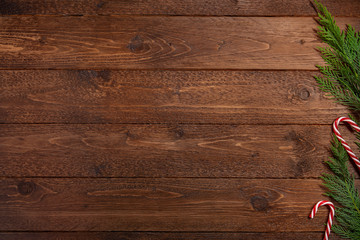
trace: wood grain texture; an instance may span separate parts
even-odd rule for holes
[[[230,177],[253,178],[302,178],[317,177],[328,169],[323,163],[330,156],[329,151],[331,136],[331,125],[321,126],[296,126],[289,125],[257,126],[243,125],[239,126],[217,125],[86,125],[38,125],[17,125],[0,125],[0,175],[10,177],[26,177],[30,176],[47,177]],[[350,144],[355,139],[345,127],[341,127],[344,136]]]
[[[0,90],[0,122],[5,123],[169,123],[173,124],[182,123],[223,124],[331,124],[336,117],[347,113],[346,108],[326,98],[320,91],[313,76],[315,72],[281,71],[110,71],[76,70],[56,71],[21,71],[0,71]]]
[[[245,179],[164,179],[66,179],[46,178],[34,179],[1,179],[0,184],[0,213],[0,231],[155,231],[176,231],[267,232],[322,231],[328,214],[328,209],[322,208],[318,213],[315,219],[309,220],[308,215],[313,203],[323,198],[320,180],[279,180],[261,179],[257,180]]]
[[[321,45],[314,32],[317,25],[314,19],[310,17],[289,18],[277,17],[270,18],[262,17],[253,18],[241,17],[135,17],[131,16],[125,17],[105,16],[89,17],[29,16],[0,17],[0,23],[2,27],[0,31],[0,69],[112,69],[246,69],[315,70],[315,64],[322,64],[322,60],[315,48]],[[342,25],[346,23],[351,24],[359,30],[360,26],[359,18],[339,18],[338,22]]]
[[[23,232],[19,233],[13,232],[0,232],[0,238],[3,240],[17,240],[21,239],[34,240],[89,240],[163,240],[237,240],[241,239],[252,240],[264,239],[269,240],[286,240],[290,239],[295,240],[307,240],[322,239],[323,233],[306,232],[274,233],[243,233],[211,232],[193,232],[189,233],[183,232],[123,232],[58,232]],[[331,238],[333,240],[339,240],[341,239],[332,233]]]
[[[315,11],[308,0],[185,0],[181,1],[163,0],[0,0],[0,240],[24,239],[149,240],[167,239],[180,240],[291,239],[296,240],[321,239],[329,209],[321,208],[313,221],[307,217],[314,203],[324,198],[319,175],[327,171],[323,161],[329,157],[330,124],[335,118],[348,112],[345,108],[335,104],[319,91],[313,78],[315,65],[324,63],[315,48],[322,45],[315,35]],[[348,23],[360,29],[360,2],[356,0],[322,0],[342,27]],[[343,136],[350,142],[355,139],[342,125]],[[330,239],[338,239],[333,233]]]
[[[315,16],[316,13],[309,0],[299,0],[295,1],[287,0],[210,0],[205,1],[201,0],[184,0],[180,1],[166,0],[159,1],[157,0],[134,0],[130,1],[122,0],[115,1],[111,0],[49,0],[45,1],[39,0],[2,0],[0,3],[0,14],[4,15],[35,14],[74,15],[125,15],[129,14],[144,15],[217,15],[246,16]],[[360,8],[360,3],[356,0],[323,0],[322,3],[328,8],[330,12],[336,16],[359,16]]]

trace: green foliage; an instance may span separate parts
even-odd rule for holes
[[[315,3],[319,11],[319,25],[320,23],[318,34],[323,41],[329,45],[329,47],[319,47],[319,50],[327,66],[317,66],[322,74],[324,75],[320,77],[315,77],[321,89],[334,97],[338,102],[348,106],[353,110],[360,110],[360,43],[359,32],[356,32],[352,26],[347,26],[346,31],[341,31],[334,19],[325,7],[319,3],[315,1]]]
[[[336,219],[338,224],[333,226],[333,232],[334,232],[345,238],[354,239],[360,239],[360,202],[359,193],[355,186],[355,181],[353,176],[348,172],[349,159],[348,155],[341,143],[334,137],[331,149],[333,156],[327,163],[334,174],[324,174],[322,177],[325,187],[329,190],[326,194],[342,206],[336,208]]]
[[[338,102],[350,107],[351,111],[360,111],[360,35],[351,26],[347,26],[346,31],[341,31],[334,19],[325,7],[321,4],[315,1],[319,14],[319,26],[318,36],[329,46],[319,48],[320,53],[326,64],[325,66],[317,66],[323,75],[320,77],[315,77],[321,89],[326,92]],[[335,137],[331,148],[333,156],[327,163],[333,173],[323,175],[324,184],[329,191],[325,194],[337,202],[341,206],[336,208],[336,217],[337,223],[333,227],[334,232],[345,238],[360,240],[360,198],[359,193],[355,186],[354,176],[349,173],[348,168],[349,158],[347,153],[339,141]],[[356,144],[360,149],[360,143]]]

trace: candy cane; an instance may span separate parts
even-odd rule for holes
[[[352,127],[354,129],[358,132],[360,132],[360,127],[353,121],[349,118],[345,117],[339,117],[334,121],[333,126],[333,131],[338,140],[341,142],[342,146],[343,146],[350,157],[354,162],[360,171],[360,162],[359,160],[341,135],[339,131],[338,127],[341,122],[345,122],[349,123]],[[327,205],[330,209],[327,225],[324,237],[324,240],[328,240],[329,238],[330,233],[333,220],[335,213],[335,209],[333,203],[326,201],[319,201],[313,208],[311,212],[309,217],[312,218],[314,217],[319,207],[322,206]]]
[[[333,223],[333,219],[335,214],[335,209],[333,203],[332,203],[328,201],[319,201],[313,208],[311,212],[309,217],[312,219],[315,215],[318,210],[319,207],[322,206],[326,205],[329,207],[330,211],[327,223],[327,227],[326,228],[324,238],[323,240],[328,240],[329,238],[330,233],[332,224]]]
[[[339,117],[334,121],[333,126],[333,131],[335,135],[339,140],[352,160],[354,161],[359,170],[360,170],[360,162],[353,151],[351,149],[349,145],[341,135],[339,129],[339,124],[342,122],[346,122],[350,124],[352,128],[356,130],[358,132],[360,132],[360,128],[354,121],[349,118],[345,117]],[[335,213],[335,208],[333,203],[332,202],[324,201],[319,201],[313,208],[310,214],[309,218],[314,218],[315,214],[320,206],[322,206],[327,205],[330,209],[330,211],[328,221],[326,227],[325,233],[324,240],[328,240],[330,234],[331,228]]]
[[[344,117],[340,117],[336,119],[333,124],[333,131],[338,139],[341,143],[349,155],[350,157],[355,163],[359,170],[360,170],[360,162],[359,160],[351,149],[350,147],[342,137],[338,129],[339,124],[343,121],[349,123],[352,127],[354,129],[358,132],[360,132],[360,127],[353,121],[349,118]]]

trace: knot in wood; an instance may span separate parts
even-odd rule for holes
[[[144,49],[144,42],[142,38],[138,35],[137,35],[133,38],[132,38],[130,42],[127,46],[128,49],[132,52],[138,52]]]
[[[182,138],[184,136],[184,132],[182,128],[175,128],[174,132],[175,134],[175,138],[178,139]]]
[[[100,2],[96,4],[97,9],[98,8],[102,8],[105,4],[105,2],[101,1]]]
[[[27,182],[23,181],[18,184],[18,192],[23,195],[28,195],[32,193],[35,189],[35,184],[32,182]]]
[[[253,196],[250,200],[251,203],[254,210],[259,211],[264,211],[268,210],[269,206],[268,200],[265,197],[261,196]]]
[[[305,88],[304,88],[299,91],[299,95],[300,99],[305,100],[307,100],[310,96],[310,92]]]

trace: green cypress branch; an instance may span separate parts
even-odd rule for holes
[[[340,103],[348,106],[353,110],[357,111],[360,110],[360,41],[359,32],[355,32],[354,28],[348,25],[346,31],[341,31],[337,25],[335,20],[323,5],[315,1],[315,3],[319,11],[319,25],[320,23],[318,34],[323,41],[329,45],[329,47],[320,47],[319,50],[327,66],[317,66],[323,76],[319,77],[315,77],[320,87],[320,89],[332,95],[335,100]]]
[[[319,21],[318,35],[329,47],[319,47],[320,53],[325,62],[326,66],[317,66],[323,76],[314,76],[321,90],[329,94],[337,102],[347,106],[354,111],[360,111],[360,33],[355,31],[353,27],[348,26],[344,32],[338,27],[335,20],[326,8],[321,4],[316,1],[314,2],[318,10]],[[355,179],[353,175],[349,173],[349,158],[347,153],[341,143],[334,137],[331,148],[333,157],[326,162],[332,172],[331,174],[323,174],[322,177],[325,186],[328,190],[325,194],[337,202],[341,206],[336,208],[336,219],[337,223],[333,227],[333,231],[344,238],[360,240],[360,198],[359,193],[355,185]],[[360,135],[356,136],[360,141]],[[360,143],[356,143],[359,149]],[[350,117],[355,121],[354,117]]]
[[[360,200],[359,193],[355,186],[355,177],[348,172],[349,158],[347,152],[335,136],[331,148],[333,156],[330,160],[326,162],[330,169],[332,170],[333,174],[323,174],[321,178],[324,180],[324,186],[329,190],[325,194],[336,201],[341,206],[336,208],[336,216],[337,224],[334,225],[333,230],[336,233],[345,238],[354,239],[360,239]]]

